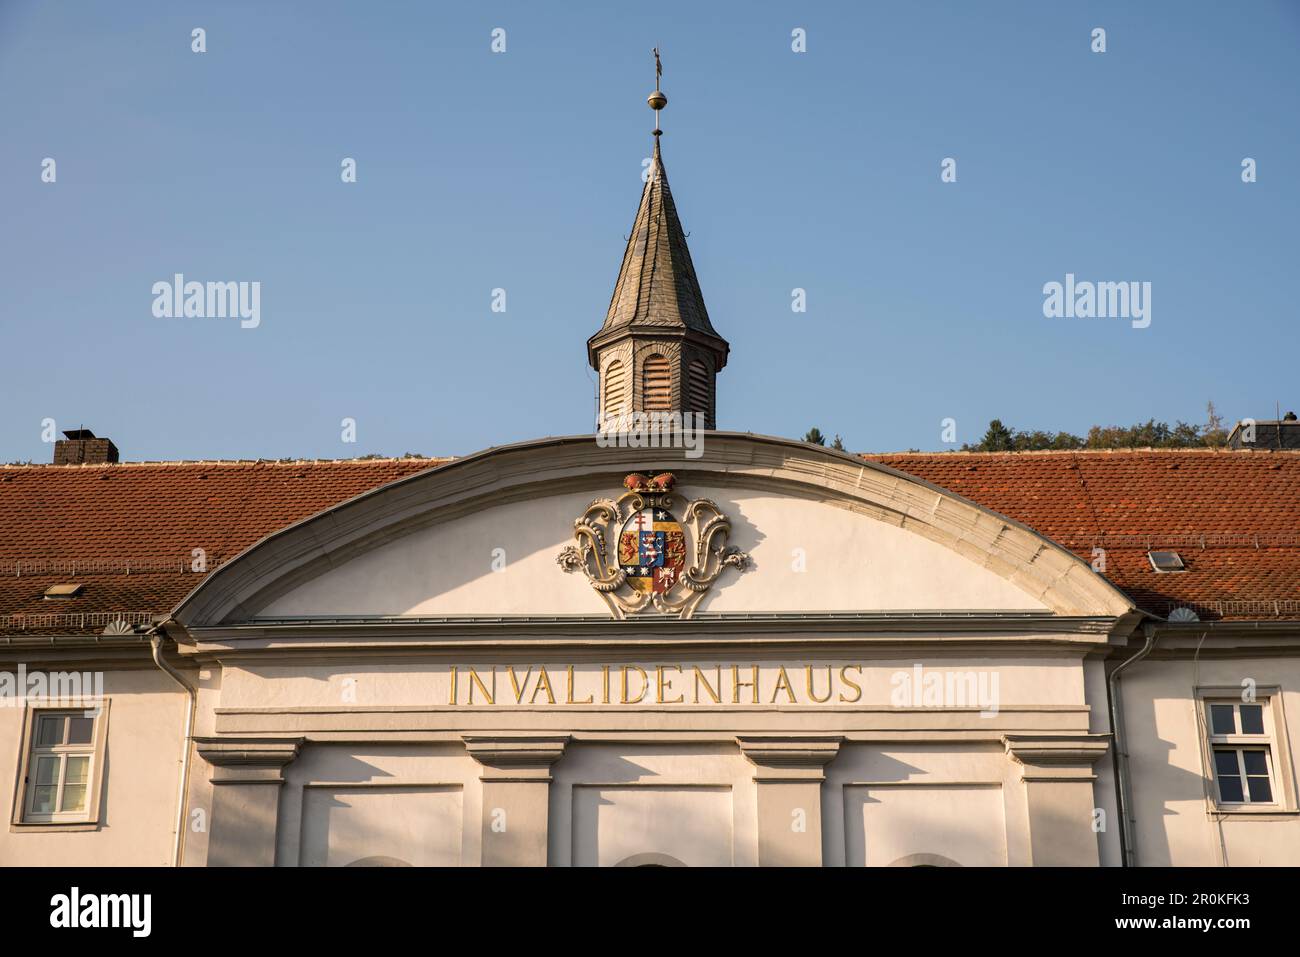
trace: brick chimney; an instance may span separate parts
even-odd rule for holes
[[[119,462],[119,451],[109,438],[97,438],[92,431],[85,429],[63,431],[66,438],[55,441],[54,464],[59,465],[87,463],[92,464],[113,464]]]

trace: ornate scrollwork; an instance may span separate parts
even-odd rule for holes
[[[751,563],[748,554],[726,543],[731,530],[730,521],[712,500],[698,499],[685,504],[683,528],[669,511],[682,499],[672,493],[676,478],[669,472],[650,478],[635,472],[623,482],[628,491],[615,500],[598,498],[574,522],[574,542],[561,549],[556,561],[565,572],[581,571],[618,619],[652,608],[662,614],[688,618],[726,567],[742,570]],[[685,563],[686,538],[694,542],[693,563]]]

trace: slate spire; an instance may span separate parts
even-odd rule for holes
[[[653,157],[603,326],[588,342],[589,362],[599,374],[598,417],[608,418],[638,412],[700,413],[706,428],[716,428],[714,375],[725,366],[730,345],[712,327],[662,161],[658,115],[668,100],[657,87],[647,100],[656,113]]]

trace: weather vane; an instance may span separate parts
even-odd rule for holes
[[[667,103],[667,97],[659,90],[662,68],[659,51],[657,47],[652,50],[655,60],[655,70],[656,78],[654,90],[647,99],[648,104],[655,112],[655,120],[656,124],[654,134],[657,138],[661,133],[659,118],[659,112]]]

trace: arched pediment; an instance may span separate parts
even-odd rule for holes
[[[725,569],[699,608],[719,614],[956,611],[1009,611],[1117,618],[1134,610],[1127,598],[1071,553],[1030,529],[910,475],[845,454],[785,439],[705,432],[699,457],[686,458],[682,450],[601,447],[593,436],[548,439],[487,450],[375,489],[269,536],[214,572],[177,607],[173,617],[185,627],[321,617],[553,615],[608,617],[610,612],[582,574],[565,574],[555,558],[573,540],[574,522],[594,499],[617,497],[628,472],[674,472],[682,499],[708,498],[730,522],[730,544],[749,553],[751,568]]]

